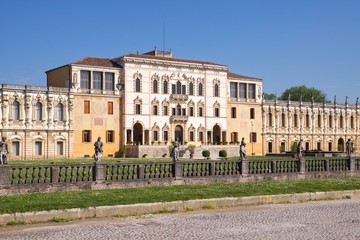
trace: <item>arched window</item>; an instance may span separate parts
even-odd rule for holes
[[[59,103],[57,106],[57,119],[58,121],[62,121],[64,120],[63,115],[63,104]]]
[[[153,80],[153,93],[158,93],[158,81],[157,80]]]
[[[168,81],[164,81],[163,84],[163,92],[164,94],[168,94]]]
[[[198,94],[199,96],[203,96],[203,84],[201,83],[199,83],[198,88]]]
[[[141,92],[141,90],[140,79],[138,78],[134,81],[136,81],[135,84],[135,91],[137,92]]]
[[[181,94],[181,89],[182,91],[181,87],[182,89],[181,84],[181,83],[179,80],[176,85],[177,93],[177,94]]]
[[[14,101],[13,104],[12,108],[13,114],[13,120],[19,120],[20,116],[20,105],[18,101]]]
[[[38,121],[42,120],[42,104],[39,102],[37,102],[35,106],[35,108],[36,120]]]
[[[194,95],[194,87],[192,82],[190,82],[189,85],[189,95]]]
[[[215,97],[219,97],[219,86],[220,85],[216,84],[214,86],[214,95]]]

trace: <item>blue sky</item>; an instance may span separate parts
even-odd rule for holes
[[[256,77],[263,79],[264,92],[280,94],[289,87],[303,85],[319,89],[325,93],[331,101],[336,94],[338,103],[343,103],[348,95],[350,103],[354,103],[360,94],[360,0],[300,0],[225,0],[221,1],[203,0],[184,0],[180,1],[166,0],[123,1],[102,0],[64,0],[60,1],[40,0],[0,0],[0,83],[35,85],[46,85],[46,71],[88,56],[113,58],[128,53],[145,52],[153,50],[156,45],[158,49],[163,49],[163,26],[165,22],[165,50],[173,49],[174,57],[210,61],[228,65],[234,73]]]

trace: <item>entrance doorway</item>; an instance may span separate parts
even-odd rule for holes
[[[180,125],[176,125],[175,130],[175,141],[177,138],[179,142],[182,143],[183,143],[183,127]]]
[[[133,142],[136,143],[142,144],[143,138],[143,128],[141,124],[140,123],[136,123],[135,125],[134,123],[133,130]]]
[[[344,152],[344,139],[342,138],[341,137],[338,141],[338,151],[343,152]]]
[[[213,128],[213,143],[214,145],[222,143],[221,142],[221,130],[219,125],[215,125]]]

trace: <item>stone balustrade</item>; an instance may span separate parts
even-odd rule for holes
[[[320,158],[267,160],[269,159],[234,161],[229,160],[215,161],[208,160],[200,161],[182,161],[174,163],[170,162],[160,163],[96,163],[92,164],[46,165],[24,166],[0,165],[0,194],[31,192],[53,191],[108,188],[107,186],[124,188],[125,187],[132,187],[145,186],[149,184],[163,184],[165,180],[168,185],[175,184],[180,184],[175,181],[183,181],[183,183],[200,182],[210,182],[222,180],[227,181],[241,181],[263,179],[308,178],[315,177],[344,176],[360,175],[360,157],[353,158],[333,157],[331,158]]]

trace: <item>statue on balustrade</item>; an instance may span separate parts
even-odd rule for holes
[[[0,144],[0,164],[7,164],[8,156],[8,145],[6,141],[6,137],[2,137]]]
[[[95,162],[100,162],[102,159],[103,147],[103,143],[101,141],[101,137],[98,137],[97,141],[94,144],[94,148],[95,152],[94,157]]]
[[[303,151],[302,144],[302,140],[300,140],[297,146],[297,155],[299,159],[303,157]]]
[[[348,139],[346,143],[346,151],[347,157],[349,157],[350,159],[353,150],[352,147],[351,139]]]
[[[173,144],[173,148],[171,154],[173,161],[174,162],[178,161],[179,159],[179,145],[178,138],[176,138],[175,142]]]
[[[245,160],[246,158],[246,148],[245,150],[246,144],[244,138],[245,137],[243,137],[241,142],[239,152],[240,156],[239,160]]]

